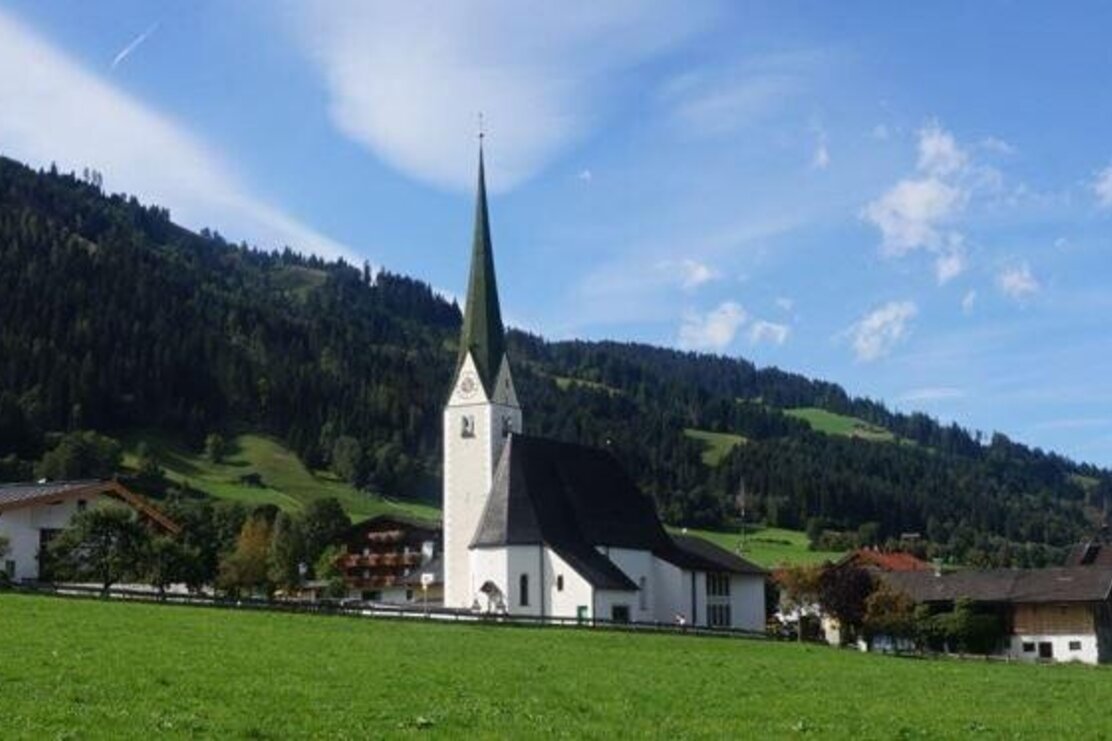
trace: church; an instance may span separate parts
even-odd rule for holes
[[[765,620],[765,570],[701,538],[670,534],[662,525],[651,497],[642,492],[610,451],[523,434],[523,406],[515,390],[497,292],[481,145],[470,272],[456,373],[443,416],[444,603],[446,607],[508,614],[622,622],[657,622],[763,631]]]

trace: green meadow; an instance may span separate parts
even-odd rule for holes
[[[830,648],[751,640],[562,629],[436,624],[119,603],[0,594],[0,620],[5,640],[0,662],[0,735],[7,739],[251,738],[365,738],[429,736],[451,738],[850,738],[854,739],[1053,738],[1106,738],[1112,734],[1112,720],[1102,711],[1112,690],[1112,673],[1102,668],[889,658]]]
[[[897,438],[888,430],[855,417],[842,415],[818,408],[795,408],[785,410],[785,414],[795,417],[806,422],[816,431],[827,434],[854,437],[866,440],[884,442],[891,442]]]
[[[314,499],[336,497],[355,521],[388,512],[398,512],[439,519],[439,510],[433,507],[406,501],[396,501],[358,490],[329,473],[308,470],[295,454],[273,438],[255,434],[241,434],[230,439],[230,452],[221,463],[213,463],[202,454],[165,435],[145,432],[126,440],[125,465],[133,467],[137,464],[136,449],[140,440],[146,443],[172,481],[183,482],[214,497],[247,503],[251,505],[274,504],[286,510],[297,510]],[[261,486],[244,483],[244,477],[254,474],[261,478]]]
[[[682,530],[690,534],[702,537],[759,565],[770,568],[774,566],[822,563],[828,561],[835,561],[842,556],[844,552],[810,550],[806,533],[787,529],[749,526],[745,533],[690,529]],[[673,532],[681,532],[680,528],[672,528]]]
[[[684,430],[685,436],[702,443],[704,447],[702,458],[703,463],[711,467],[718,466],[736,446],[745,442],[745,438],[739,435],[689,428]]]

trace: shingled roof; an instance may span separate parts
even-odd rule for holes
[[[131,491],[116,481],[88,480],[6,484],[0,485],[0,513],[45,502],[104,494],[123,501],[168,532],[176,533],[180,531],[180,526],[165,515],[141,496]]]
[[[486,193],[483,153],[480,145],[478,183],[470,274],[459,347],[458,367],[461,367],[468,353],[472,355],[482,384],[488,396],[492,393],[496,376],[505,351],[504,327],[501,316],[496,281]]]
[[[968,599],[975,602],[1044,603],[1105,601],[1112,597],[1112,567],[1093,566],[1038,569],[1002,569],[966,570],[936,575],[932,572],[890,572],[877,574],[885,583],[905,593],[917,602],[951,602],[961,599]]]
[[[677,542],[664,530],[651,499],[637,488],[615,457],[608,451],[549,439],[513,434],[505,445],[472,547],[488,547],[544,543],[552,548],[598,588],[629,589],[637,588],[618,568],[597,550],[597,546],[650,551],[659,557],[684,569],[744,573],[763,573],[758,567],[706,542],[688,537]]]

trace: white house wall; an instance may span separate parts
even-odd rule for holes
[[[15,561],[15,579],[37,579],[39,575],[39,564],[40,530],[64,530],[78,511],[78,501],[85,501],[90,508],[105,496],[101,495],[93,495],[83,498],[67,498],[54,503],[40,503],[0,513],[0,535],[9,540],[9,553],[0,559],[0,569],[6,561]]]
[[[738,629],[757,631],[763,632],[765,628],[765,582],[763,576],[733,574],[730,580],[730,593],[731,627]]]
[[[658,620],[654,599],[656,590],[654,563],[656,559],[650,551],[601,547],[598,549],[613,563],[639,588],[630,607],[630,619],[636,622],[652,622]],[[609,610],[600,611],[599,618],[610,618]]]
[[[612,608],[616,605],[628,606],[631,619],[636,619],[638,602],[638,595],[636,591],[605,590],[595,590],[595,598],[596,618],[602,620],[610,620],[612,615]]]
[[[1060,662],[1077,661],[1089,664],[1098,664],[1099,658],[1097,635],[1091,634],[1055,634],[1051,635],[1025,634],[1012,635],[1005,653],[1010,657],[1019,660],[1033,662],[1039,660],[1038,643],[1052,643],[1053,661]],[[1024,642],[1035,644],[1035,651],[1027,653],[1022,650]],[[1072,651],[1068,645],[1072,642],[1080,642],[1080,649]]]

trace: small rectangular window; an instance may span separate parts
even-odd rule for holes
[[[611,620],[616,623],[630,623],[630,609],[628,605],[613,605],[611,609]]]
[[[475,424],[474,417],[469,415],[461,417],[461,436],[465,438],[471,438],[475,436]]]
[[[529,606],[529,585],[528,574],[521,574],[519,580],[519,602],[520,606]]]
[[[9,579],[14,579],[16,567],[16,564],[14,560],[6,560],[4,563],[4,571]]]
[[[564,579],[563,575],[558,575],[556,581],[556,585],[557,591],[563,591],[564,587]]]
[[[82,499],[77,501],[77,510],[80,512],[84,512],[87,507],[87,501]]]
[[[1069,651],[1080,651],[1082,646],[1080,641],[1069,641]]]
[[[1035,642],[1023,642],[1022,649],[1024,653],[1035,653]]]

